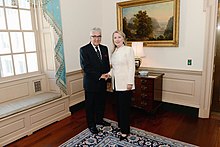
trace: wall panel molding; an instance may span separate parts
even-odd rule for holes
[[[44,74],[36,76],[35,76],[23,79],[19,79],[12,81],[8,82],[0,83],[0,103],[8,101],[13,100],[30,96],[35,95],[35,94],[43,92],[48,91],[46,84],[46,75]],[[39,81],[41,82],[41,91],[35,93],[34,82]]]
[[[72,106],[81,102],[85,100],[84,96],[83,81],[83,74],[82,70],[77,70],[79,71],[68,72],[66,76],[67,76],[67,88],[68,94],[70,97],[70,106]]]
[[[195,71],[183,70],[173,69],[153,68],[143,67],[139,69],[142,70],[147,70],[150,72],[155,72],[164,73],[163,84],[162,101],[165,102],[176,104],[193,107],[198,108],[200,108],[200,99],[202,75],[202,71]]]
[[[171,69],[153,68],[145,67],[141,67],[140,70],[147,70],[150,72],[155,72],[164,73],[163,84],[162,101],[164,102],[176,104],[193,107],[198,108],[200,108],[199,101],[200,103],[201,82],[202,78],[202,72],[200,71],[193,71],[185,70]],[[84,92],[83,88],[82,83],[83,74],[81,70],[76,71],[67,73],[67,83],[68,91],[70,96],[70,100],[71,106],[80,102],[84,100]]]

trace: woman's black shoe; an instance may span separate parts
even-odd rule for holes
[[[116,132],[120,132],[122,130],[120,128],[116,128],[115,130]]]
[[[127,136],[128,138],[128,135],[124,136],[120,135],[119,140],[120,138],[120,141],[124,140],[128,141]]]

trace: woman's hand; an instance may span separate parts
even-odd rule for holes
[[[127,90],[131,90],[133,86],[133,84],[127,84]]]

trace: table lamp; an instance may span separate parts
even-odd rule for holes
[[[138,70],[141,64],[142,59],[141,58],[145,57],[145,55],[143,49],[143,42],[132,42],[132,47],[134,51],[135,57],[135,61],[136,73],[138,73]]]

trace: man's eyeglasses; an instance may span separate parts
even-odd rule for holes
[[[101,39],[102,36],[90,36],[93,38]]]

